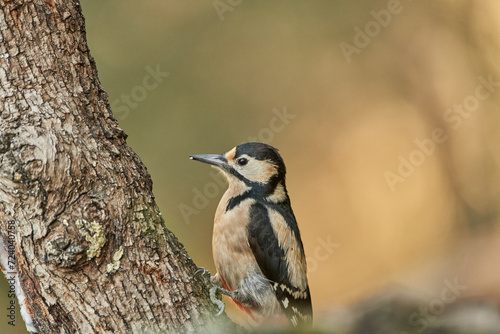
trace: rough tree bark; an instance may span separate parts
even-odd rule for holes
[[[107,333],[131,331],[195,331],[213,321],[217,310],[208,298],[208,292],[200,280],[190,280],[196,267],[174,235],[166,228],[153,196],[151,178],[139,158],[126,144],[126,135],[112,115],[106,94],[99,83],[95,64],[87,47],[84,20],[78,1],[51,0],[15,1],[0,0],[0,226],[3,270],[18,284],[18,295],[27,320],[32,320],[31,330],[60,333],[91,332]],[[222,316],[215,321],[226,326],[231,326],[227,316]],[[15,256],[16,263],[9,262],[8,255]]]

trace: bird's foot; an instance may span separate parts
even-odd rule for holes
[[[207,277],[207,274],[210,279],[210,273],[207,269],[203,267],[199,267],[194,273],[192,278],[194,279],[196,276],[201,275],[204,280],[206,281],[207,279],[206,275]]]
[[[216,305],[219,309],[218,313],[214,316],[219,316],[223,312],[225,308],[225,304],[220,300],[221,294],[227,294],[224,292],[231,292],[222,288],[220,285],[217,275],[213,276],[210,276],[210,272],[206,269],[201,267],[193,274],[193,278],[199,275],[201,275],[204,281],[205,285],[210,287],[209,292],[211,302]]]
[[[217,294],[219,287],[215,285],[214,285],[209,289],[210,297],[211,302],[219,307],[219,311],[218,312],[215,316],[218,316],[224,312],[225,308],[225,304],[221,300],[217,298]]]

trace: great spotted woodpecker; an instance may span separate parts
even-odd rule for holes
[[[214,154],[192,155],[191,159],[210,164],[221,170],[228,180],[229,186],[219,204],[215,215],[212,244],[214,261],[218,273],[211,280],[223,294],[230,296],[239,307],[251,315],[258,322],[285,316],[294,327],[312,325],[312,310],[311,297],[308,284],[306,260],[298,226],[290,202],[285,183],[286,168],[278,150],[271,146],[261,143],[244,143],[221,155]],[[220,300],[215,300],[221,307],[221,313],[224,305]],[[213,288],[210,295],[215,296]]]

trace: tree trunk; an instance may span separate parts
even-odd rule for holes
[[[0,0],[0,245],[3,269],[10,283],[15,282],[20,305],[29,330],[60,333],[95,332],[99,333],[161,331],[188,332],[203,328],[213,321],[217,310],[208,298],[208,292],[200,279],[191,280],[196,266],[173,234],[166,228],[153,196],[151,178],[138,156],[126,145],[126,136],[111,113],[107,95],[99,83],[96,67],[87,47],[84,21],[78,1],[51,0],[15,1]],[[216,324],[232,326],[226,315],[217,318]]]

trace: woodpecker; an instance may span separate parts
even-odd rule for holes
[[[228,189],[222,197],[215,214],[212,244],[213,256],[217,272],[210,280],[220,292],[231,297],[238,307],[245,310],[257,323],[286,317],[294,327],[310,326],[312,322],[312,306],[307,277],[307,268],[304,251],[299,229],[292,209],[285,182],[286,167],[277,149],[267,144],[252,142],[239,145],[224,154],[211,154],[191,155],[191,159],[212,165],[223,172],[228,182]],[[213,300],[215,295],[213,288],[211,292],[212,300],[221,306],[221,314],[224,305],[220,300]]]

